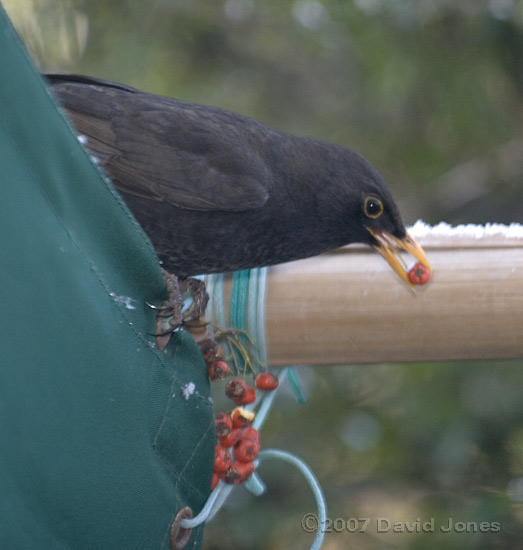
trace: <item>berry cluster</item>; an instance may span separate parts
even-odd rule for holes
[[[238,484],[248,479],[254,471],[254,461],[260,449],[259,434],[257,430],[251,426],[255,414],[241,407],[237,407],[229,414],[223,412],[215,415],[215,423],[217,442],[215,449],[215,454],[213,474],[211,488],[215,487],[220,479],[229,484]]]
[[[215,449],[215,455],[211,489],[217,486],[220,479],[229,484],[238,484],[244,482],[254,473],[254,460],[257,456],[260,449],[259,432],[251,426],[255,418],[255,413],[242,406],[252,403],[256,400],[256,390],[269,391],[276,389],[278,385],[278,378],[269,372],[260,372],[255,377],[255,387],[250,386],[242,379],[236,376],[227,382],[225,390],[226,396],[233,401],[236,406],[230,413],[221,412],[215,415],[215,427],[217,442]],[[201,352],[205,360],[210,380],[224,380],[231,373],[231,368],[225,360],[221,346],[212,337],[199,342]]]

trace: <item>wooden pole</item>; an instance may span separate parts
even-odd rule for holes
[[[467,236],[427,236],[418,240],[425,250],[434,270],[433,282],[412,292],[397,276],[380,256],[370,249],[362,247],[348,247],[318,257],[272,267],[268,275],[266,301],[266,324],[269,363],[273,365],[302,364],[337,364],[382,362],[509,358],[523,357],[523,239],[492,235],[479,239]],[[229,296],[230,282],[225,287],[225,295]]]

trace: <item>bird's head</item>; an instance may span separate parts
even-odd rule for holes
[[[432,273],[432,269],[424,251],[411,235],[406,230],[398,209],[387,186],[379,174],[369,165],[367,178],[362,179],[362,185],[359,190],[359,221],[360,230],[364,229],[366,234],[362,234],[362,240],[374,248],[378,253],[382,255],[392,268],[407,285],[413,288],[408,276],[408,267],[400,253],[401,250],[407,252]]]
[[[344,243],[358,242],[370,245],[383,256],[392,268],[411,289],[414,285],[409,281],[407,264],[400,253],[403,249],[432,273],[432,269],[423,249],[406,230],[397,206],[387,185],[374,167],[358,154],[345,149],[342,155],[343,175],[339,178],[345,181],[343,185],[327,191],[331,196],[330,203],[338,220],[345,219]],[[334,198],[331,193],[338,193]]]

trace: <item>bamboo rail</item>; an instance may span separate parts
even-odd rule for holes
[[[430,233],[417,239],[425,250],[434,270],[433,282],[412,292],[394,273],[380,256],[367,247],[347,247],[318,257],[272,267],[268,276],[266,296],[266,322],[269,363],[273,365],[300,364],[339,364],[380,362],[512,358],[523,357],[523,236],[512,237],[502,234],[487,234],[479,238],[465,234],[434,235]],[[229,295],[230,281],[226,283],[225,296]]]

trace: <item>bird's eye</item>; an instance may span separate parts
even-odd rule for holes
[[[374,197],[366,197],[364,204],[364,212],[367,217],[374,219],[378,218],[382,214],[384,209],[383,204],[378,198]]]

